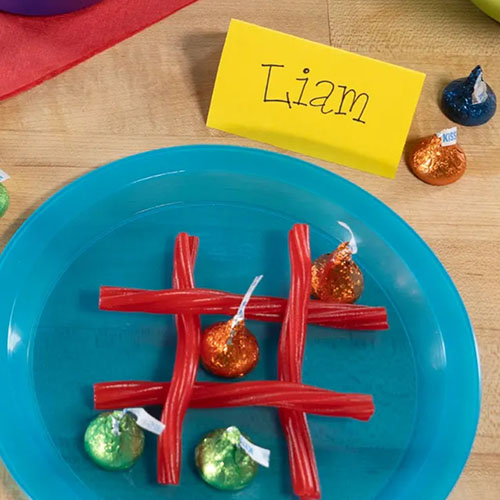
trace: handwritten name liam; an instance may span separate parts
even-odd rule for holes
[[[287,90],[279,86],[276,82],[277,73],[286,70],[286,65],[267,63],[261,65],[265,72],[265,86],[263,94],[263,103],[280,103],[291,109],[295,106],[318,108],[321,113],[325,115],[331,114],[349,116],[354,121],[365,125],[366,121],[363,118],[371,97],[365,92],[360,92],[345,85],[336,84],[328,79],[317,80],[316,82],[308,76],[295,79],[294,89]],[[310,68],[306,67],[302,70],[303,75],[310,75]]]
[[[232,20],[222,54],[207,122],[208,126],[300,153],[393,178],[395,174],[421,90],[425,75],[419,72],[237,20]]]

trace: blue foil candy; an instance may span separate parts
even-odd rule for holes
[[[447,117],[456,123],[467,126],[474,126],[483,124],[489,121],[495,113],[496,109],[496,96],[492,89],[483,81],[483,73],[481,68],[478,64],[468,77],[455,80],[450,83],[443,91],[441,104],[442,110]]]

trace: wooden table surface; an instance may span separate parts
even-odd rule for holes
[[[11,195],[11,208],[0,221],[0,250],[33,210],[68,182],[110,161],[146,150],[173,145],[197,143],[235,144],[274,149],[268,146],[205,128],[204,123],[221,48],[230,18],[237,18],[425,72],[427,77],[410,134],[409,141],[452,125],[437,107],[439,91],[449,80],[467,75],[476,64],[482,64],[488,83],[500,93],[500,26],[465,0],[201,0],[130,39],[34,89],[0,103],[0,167],[12,175],[7,185]],[[468,171],[458,183],[445,187],[428,186],[411,175],[402,161],[395,181],[321,161],[312,161],[355,182],[385,202],[413,226],[438,255],[455,282],[467,306],[476,333],[482,363],[483,399],[481,419],[473,451],[462,475],[449,499],[456,500],[500,500],[500,139],[500,112],[488,125],[470,129],[459,126],[459,141],[468,156]],[[25,498],[0,463],[0,499]]]

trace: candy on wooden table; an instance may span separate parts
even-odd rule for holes
[[[496,111],[496,97],[492,88],[484,81],[483,72],[478,64],[472,71],[468,77],[458,79],[453,81],[445,87],[442,95],[441,104],[442,109],[445,115],[453,121],[462,125],[469,126],[481,125],[487,122],[492,118]]]
[[[9,207],[10,199],[9,193],[3,182],[10,178],[8,174],[2,170],[0,170],[0,217],[2,217],[5,213]]]
[[[6,187],[1,183],[0,184],[0,217],[2,217],[8,209],[10,201],[10,197]]]
[[[410,152],[408,160],[409,166],[412,172],[420,179],[428,184],[437,185],[444,185],[452,183],[461,178],[465,172],[467,164],[465,152],[462,149],[456,142],[456,127],[451,129],[446,129],[434,135],[426,137],[420,140]]]

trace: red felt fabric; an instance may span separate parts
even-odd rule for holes
[[[48,17],[24,17],[0,12],[0,100],[6,98],[33,87],[129,37],[195,1],[196,0],[105,0],[93,6],[70,14]]]

